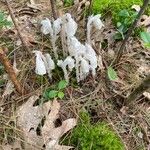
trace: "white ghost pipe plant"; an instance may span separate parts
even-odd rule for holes
[[[50,37],[52,45],[54,54],[56,59],[58,59],[57,49],[56,45],[56,41],[58,37],[57,36],[59,33],[61,29],[61,26],[62,22],[61,18],[59,18],[52,23],[51,22],[47,17],[46,19],[42,20],[41,23],[42,27],[41,25],[41,32],[46,35],[49,34],[50,34],[51,38]]]
[[[90,67],[89,62],[82,57],[81,56],[79,57],[80,63],[80,69],[79,73],[80,71],[79,76],[79,80],[81,81],[85,79],[89,73],[90,71]]]
[[[66,13],[63,17],[63,23],[66,34],[67,37],[73,37],[75,34],[77,30],[78,25],[77,24],[74,20],[69,13]]]
[[[84,57],[89,61],[90,65],[90,69],[92,72],[93,78],[96,74],[96,69],[98,65],[97,62],[98,64],[98,62],[95,50],[91,47],[92,46],[86,43],[85,45],[86,49],[86,52]]]
[[[93,25],[96,29],[100,30],[104,25],[101,20],[100,18],[101,16],[102,15],[98,14],[94,16],[93,15],[89,16],[87,26],[87,43],[91,44],[91,32]]]
[[[75,64],[76,74],[77,82],[80,82],[80,69],[79,71],[80,63],[79,65],[80,60],[79,57],[85,55],[86,49],[84,45],[80,43],[76,37],[72,37],[68,39],[68,44],[69,54],[75,58],[76,63]]]
[[[45,35],[49,34],[53,32],[52,25],[49,19],[47,18],[45,18],[45,19],[41,21],[41,32]]]
[[[45,64],[43,58],[44,57],[42,53],[43,52],[37,51],[32,52],[35,53],[36,57],[36,64],[35,73],[39,75],[43,75],[46,74],[46,69]]]
[[[70,73],[75,66],[75,60],[70,56],[68,56],[64,61],[62,60],[58,60],[58,61],[57,65],[62,68],[62,69],[64,73],[64,77],[67,82],[69,82],[68,72],[69,69]],[[68,66],[68,70],[67,69]]]
[[[67,45],[67,46],[64,50],[63,52],[65,57],[67,53],[68,55],[68,50],[70,38],[74,37],[77,30],[78,25],[77,24],[74,20],[69,13],[67,13],[63,15],[62,18],[62,25],[63,35],[63,39],[65,39],[65,41],[64,41]]]
[[[44,59],[45,65],[48,75],[51,80],[52,77],[52,70],[56,69],[55,68],[55,64],[50,55],[50,54],[47,53],[43,55],[46,57]]]
[[[48,73],[49,78],[51,79],[52,75],[51,72],[54,68],[55,70],[55,65],[53,60],[52,60],[50,55],[48,53],[44,55],[43,56],[42,52],[38,51],[34,51],[34,52],[36,56],[36,69],[35,70],[36,74],[40,75],[44,75],[44,74]]]

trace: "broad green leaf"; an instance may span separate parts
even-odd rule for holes
[[[48,96],[50,98],[55,98],[57,96],[58,92],[59,91],[54,90],[50,90],[52,91],[49,91]]]
[[[117,74],[115,70],[111,67],[109,67],[107,71],[108,77],[111,81],[112,79],[112,81],[117,79]]]
[[[61,99],[63,99],[65,94],[64,93],[60,91],[59,93],[58,91],[58,97]]]
[[[66,88],[68,84],[65,80],[61,80],[58,84],[58,89],[60,90]]]
[[[118,15],[122,17],[129,17],[130,16],[129,12],[125,9],[123,10],[121,10]]]
[[[140,35],[141,39],[147,44],[150,43],[150,33],[146,32],[141,32]]]

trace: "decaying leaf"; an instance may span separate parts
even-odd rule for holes
[[[26,141],[34,147],[40,147],[42,148],[44,144],[47,150],[68,150],[73,147],[59,145],[59,140],[62,136],[64,134],[71,129],[76,125],[76,119],[72,118],[66,120],[62,122],[62,125],[58,127],[55,127],[55,122],[58,118],[59,117],[58,115],[60,107],[60,105],[55,99],[52,103],[51,101],[47,102],[42,105],[37,106],[33,106],[35,102],[38,98],[38,96],[33,96],[29,98],[29,100],[24,104],[23,104],[17,112],[17,118],[18,116],[17,123],[18,125],[23,132],[25,140]],[[41,134],[39,136],[37,133],[37,128],[38,128],[40,127]],[[42,120],[45,117],[44,125],[38,126],[40,125]],[[29,146],[28,144],[28,148],[29,150]]]
[[[12,144],[5,143],[7,144],[3,143],[1,147],[2,147],[2,150],[22,150],[21,143],[20,141],[16,141]]]

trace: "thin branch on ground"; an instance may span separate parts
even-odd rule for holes
[[[6,55],[3,49],[1,47],[0,50],[0,61],[3,65],[6,71],[7,72],[10,79],[14,85],[14,86],[18,92],[19,94],[23,94],[26,93],[26,90],[22,88],[22,86],[20,82],[18,81],[17,76],[13,68],[13,67],[9,61],[9,60]]]
[[[117,65],[119,62],[122,56],[125,49],[126,42],[127,42],[132,33],[136,27],[138,22],[142,15],[145,11],[148,6],[149,2],[149,0],[144,0],[143,5],[140,10],[136,18],[133,23],[130,27],[128,31],[126,36],[125,37],[125,38],[122,43],[116,55],[116,58],[113,60],[112,65],[113,66]]]
[[[58,17],[56,6],[56,0],[50,0],[51,8],[53,18],[56,20]]]
[[[141,96],[142,96],[143,93],[150,88],[150,73],[141,83],[140,85],[136,87],[134,91],[130,94],[125,102],[128,106],[129,104],[134,102],[135,101]]]
[[[9,0],[5,0],[5,2],[9,11],[9,13],[11,17],[17,31],[19,37],[24,47],[29,54],[31,54],[31,52],[27,43],[22,34],[19,26],[16,20],[12,9],[8,1]]]

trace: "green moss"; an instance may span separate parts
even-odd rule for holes
[[[114,131],[110,129],[106,123],[100,123],[100,122],[93,125],[90,122],[90,118],[89,114],[85,113],[81,113],[80,117],[81,119],[77,126],[73,131],[70,136],[66,136],[68,137],[64,140],[63,144],[71,145],[75,147],[79,150],[124,150],[124,148],[123,144],[119,138],[114,132]]]
[[[112,16],[114,21],[116,21],[118,15],[118,11],[119,12],[124,9],[127,9],[129,12],[131,9],[132,5],[137,4],[135,5],[139,5],[141,6],[143,2],[143,0],[93,0],[93,5],[92,10],[94,14],[96,14],[100,13],[104,15],[108,12],[111,12]],[[148,8],[146,12],[146,13],[150,15],[150,8]]]

